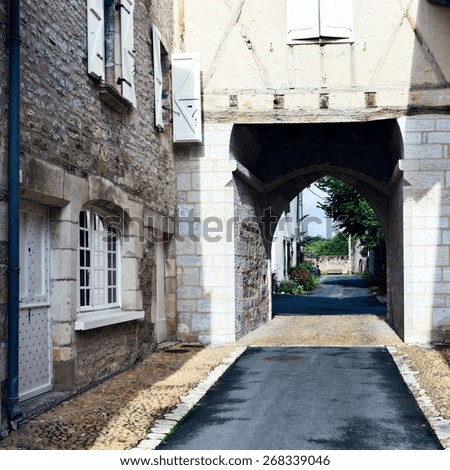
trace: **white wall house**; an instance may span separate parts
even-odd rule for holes
[[[450,329],[449,290],[448,200],[450,192],[446,176],[450,168],[447,158],[450,140],[450,61],[446,45],[450,42],[450,8],[427,0],[222,0],[177,2],[176,50],[199,52],[202,91],[203,141],[176,150],[179,211],[191,211],[200,222],[215,219],[214,228],[233,227],[232,240],[224,229],[222,236],[202,237],[194,244],[177,244],[178,294],[177,300],[178,334],[184,338],[199,338],[204,341],[231,341],[267,320],[271,244],[276,223],[284,210],[295,196],[323,175],[332,175],[352,185],[374,208],[386,234],[388,274],[388,319],[405,341],[424,343],[448,339]],[[195,269],[197,284],[186,275]]]

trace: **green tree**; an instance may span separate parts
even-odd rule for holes
[[[366,200],[359,195],[352,187],[343,182],[332,177],[327,176],[322,178],[317,182],[317,186],[329,195],[317,205],[324,210],[326,215],[332,218],[336,226],[342,230],[346,235],[350,235],[360,239],[365,248],[368,249],[379,247],[384,243],[384,234],[373,209]]]
[[[341,233],[336,235],[329,240],[322,239],[309,244],[304,247],[304,253],[314,253],[317,257],[328,256],[346,256],[348,253],[348,238],[343,234]]]
[[[303,237],[303,245],[306,246],[316,242],[322,241],[326,241],[325,240],[322,236],[319,235],[315,236],[309,236],[307,235]]]

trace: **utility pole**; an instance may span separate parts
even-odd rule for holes
[[[352,268],[352,250],[351,235],[349,235],[348,238],[348,268],[349,274],[352,274],[353,269]]]
[[[297,265],[303,262],[303,249],[302,236],[303,232],[302,228],[303,224],[303,192],[300,192],[297,196],[297,212],[296,217],[297,221],[296,226],[297,224],[296,248],[296,261]]]

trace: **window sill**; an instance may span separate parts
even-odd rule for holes
[[[354,38],[325,38],[319,37],[321,38],[301,39],[288,39],[287,43],[289,46],[300,45],[305,45],[309,44],[311,45],[340,44],[350,44],[354,43]]]
[[[75,331],[84,331],[102,327],[126,322],[136,320],[143,320],[145,315],[145,311],[133,311],[111,310],[102,310],[104,311],[99,311],[78,313],[75,325]]]
[[[103,101],[114,109],[120,112],[124,112],[129,110],[133,107],[132,103],[121,95],[114,86],[105,83],[101,83],[97,85],[97,89],[101,100]]]

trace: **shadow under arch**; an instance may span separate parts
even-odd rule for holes
[[[257,258],[262,272],[270,265],[271,244],[277,224],[284,210],[293,198],[309,185],[323,176],[332,176],[350,185],[372,206],[385,233],[387,250],[388,277],[394,280],[388,288],[388,299],[394,292],[400,300],[396,302],[388,302],[392,310],[388,315],[388,319],[402,337],[403,315],[402,294],[403,264],[398,247],[402,245],[403,215],[395,194],[401,174],[398,163],[403,156],[403,138],[396,119],[385,119],[364,122],[346,122],[283,124],[234,124],[230,141],[230,154],[238,162],[234,180],[237,210],[240,216],[253,217],[258,220],[261,238],[257,241],[255,236],[245,238],[236,231],[237,263],[240,267],[236,269],[237,291],[240,297],[236,303],[236,314],[239,325],[256,324],[252,310],[255,304],[267,305],[267,287],[255,285],[264,275],[258,276],[251,272],[258,269]],[[252,282],[252,290],[245,287]],[[253,321],[246,321],[250,316]]]
[[[362,197],[371,205],[384,231],[387,232],[389,225],[389,217],[388,213],[389,205],[389,194],[387,194],[387,190],[368,178],[354,171],[329,166],[327,167],[313,167],[302,169],[292,173],[291,178],[284,181],[273,187],[272,191],[266,194],[262,198],[262,207],[266,208],[261,217],[265,238],[269,246],[272,242],[277,223],[286,206],[301,192],[313,183],[325,176],[331,176],[349,185]]]

